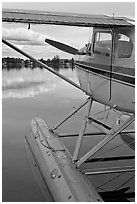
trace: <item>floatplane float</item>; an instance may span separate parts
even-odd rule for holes
[[[79,85],[54,70],[20,49],[3,38],[2,42],[18,52],[54,74],[85,93],[88,97],[80,106],[76,108],[62,121],[54,127],[50,127],[43,119],[37,117],[31,121],[31,132],[25,136],[26,144],[32,163],[34,171],[38,174],[36,177],[48,201],[79,202],[77,201],[92,202],[113,201],[118,200],[122,201],[122,199],[128,201],[128,199],[134,197],[134,192],[128,192],[129,188],[118,188],[114,191],[98,192],[88,178],[88,175],[95,175],[112,174],[128,172],[134,172],[135,166],[122,166],[106,168],[88,169],[80,169],[84,163],[90,163],[112,161],[135,160],[134,155],[130,155],[96,158],[92,158],[96,153],[108,144],[119,135],[125,141],[124,136],[128,136],[131,140],[128,144],[133,150],[134,136],[134,129],[130,130],[126,128],[134,123],[135,117],[135,29],[134,20],[127,18],[113,17],[102,15],[91,15],[71,14],[24,10],[9,10],[3,9],[2,14],[2,22],[26,23],[29,25],[28,30],[31,24],[44,24],[61,25],[85,27],[93,27],[93,31],[92,38],[85,47],[79,50],[64,43],[45,38],[45,42],[61,50],[74,55],[74,59]],[[112,127],[97,119],[90,115],[94,100],[100,103],[114,111],[120,112],[117,122]],[[87,107],[83,123],[79,134],[74,134],[62,135],[57,133],[57,129],[81,109],[86,105]],[[81,157],[79,156],[82,144],[84,138],[89,135],[99,137],[104,136],[102,140]],[[60,138],[62,137],[72,137],[78,136],[73,155],[72,156]],[[89,133],[85,132],[88,123],[93,124],[101,129],[101,132]]]

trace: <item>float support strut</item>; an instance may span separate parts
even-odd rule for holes
[[[74,161],[74,162],[78,160],[78,156],[82,142],[85,131],[87,124],[88,120],[87,122],[87,119],[89,116],[93,100],[91,97],[89,101],[88,104],[89,102],[87,109],[87,111],[85,115],[83,125],[78,137],[74,152],[72,160]]]
[[[87,98],[86,101],[85,101],[79,106],[70,113],[65,119],[54,127],[53,126],[52,131],[56,130],[58,127],[59,127],[65,122],[72,116],[77,112],[89,102],[89,98]]]
[[[133,115],[131,116],[116,129],[114,130],[115,129],[111,129],[108,135],[98,144],[93,148],[90,151],[77,161],[77,167],[78,167],[82,164],[92,156],[103,147],[109,142],[113,139],[122,131],[128,126],[135,120],[135,115]]]

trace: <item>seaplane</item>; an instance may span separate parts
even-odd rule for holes
[[[2,42],[8,46],[36,63],[78,89],[85,93],[87,97],[85,101],[76,108],[60,122],[56,126],[52,127],[42,119],[38,117],[32,119],[30,131],[25,137],[26,145],[36,178],[40,186],[48,201],[65,202],[89,202],[122,201],[128,201],[135,196],[135,192],[130,191],[129,187],[123,187],[132,179],[134,179],[134,175],[135,168],[134,163],[135,155],[96,157],[93,156],[117,137],[121,137],[124,142],[129,147],[134,150],[135,140],[135,130],[129,128],[134,126],[135,116],[135,27],[134,20],[124,17],[118,17],[102,15],[88,15],[50,12],[26,10],[16,10],[2,9],[2,21],[7,22],[28,24],[28,30],[31,24],[45,24],[65,26],[93,27],[93,33],[91,39],[82,49],[78,49],[60,42],[50,39],[45,39],[45,42],[57,48],[74,56],[74,62],[79,84],[69,79],[62,74],[53,70],[53,69],[17,47],[3,38]],[[57,129],[85,106],[86,110],[82,124],[79,133],[69,134],[65,135],[58,133]],[[93,175],[117,175],[108,179],[107,183],[111,183],[109,182],[118,178],[117,185],[119,182],[120,176],[128,172],[133,173],[131,177],[127,179],[118,187],[114,189],[110,189],[103,191],[103,184],[97,189],[92,181]],[[108,125],[104,120],[96,118],[91,113],[94,101],[105,106],[104,113],[108,111],[113,111],[118,113],[117,119],[112,125]],[[91,136],[98,137],[98,143],[92,147],[85,154],[80,157],[80,153],[84,139]],[[73,154],[71,154],[62,141],[61,137],[77,137]],[[89,124],[98,128],[101,131],[88,133],[87,134],[86,129]],[[102,164],[111,162],[111,165],[106,167],[96,167],[96,163]],[[128,166],[126,164],[127,161],[132,161],[132,165]],[[113,162],[119,163],[119,166],[112,166]],[[91,168],[87,169],[87,164],[91,164]],[[125,166],[120,165],[125,160]],[[129,142],[125,142],[127,136]],[[104,114],[107,118],[109,114]]]

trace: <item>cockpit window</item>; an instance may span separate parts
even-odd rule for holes
[[[118,37],[118,58],[130,58],[132,53],[133,48],[133,44],[130,38],[127,36],[123,34],[119,34]]]
[[[94,47],[93,49],[94,53],[100,54],[103,55],[110,56],[111,49],[112,43],[112,36],[110,32],[96,32],[95,34]]]

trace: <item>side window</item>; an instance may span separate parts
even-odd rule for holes
[[[133,48],[133,44],[130,38],[127,36],[123,34],[119,34],[118,39],[118,58],[130,58],[132,53]]]
[[[112,36],[110,32],[96,32],[95,35],[94,41],[94,45],[93,52],[99,54],[107,56],[110,56],[111,49],[112,43]]]

